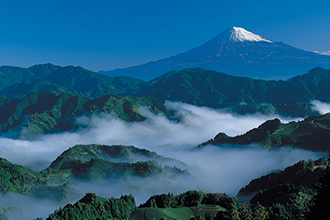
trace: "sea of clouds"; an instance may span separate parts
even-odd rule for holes
[[[179,191],[194,189],[210,192],[220,192],[235,196],[239,189],[249,183],[252,179],[257,178],[272,171],[285,168],[301,160],[316,159],[326,155],[322,153],[314,152],[300,149],[295,149],[289,146],[276,149],[265,149],[257,144],[242,146],[225,145],[221,146],[208,146],[197,151],[194,147],[214,137],[217,133],[222,132],[232,136],[242,134],[270,119],[278,118],[283,122],[302,120],[302,118],[289,118],[276,115],[263,115],[259,113],[243,115],[239,115],[223,109],[215,109],[176,102],[166,102],[166,107],[174,110],[175,114],[171,120],[162,114],[154,114],[144,108],[140,108],[140,113],[147,119],[140,122],[125,122],[112,114],[106,114],[90,117],[84,116],[77,118],[76,123],[82,127],[76,131],[42,135],[32,140],[23,140],[0,137],[0,156],[14,163],[27,166],[36,171],[44,169],[64,151],[77,144],[102,144],[113,145],[118,144],[129,145],[154,151],[161,155],[183,161],[188,165],[188,171],[195,177],[197,181],[182,179],[182,187]],[[137,203],[144,202],[149,195],[138,196],[123,184],[109,187],[109,184],[102,184],[96,187],[88,184],[80,185],[87,192],[95,192],[101,196],[108,197],[132,193],[137,199]],[[330,105],[317,101],[313,101],[314,109],[322,114],[330,110]],[[153,193],[166,193],[170,190],[176,191],[169,186],[163,186],[158,183],[153,183],[159,185]],[[141,185],[150,185],[151,181],[135,180],[141,181]],[[59,207],[50,206],[49,211]]]

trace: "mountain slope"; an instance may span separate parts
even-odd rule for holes
[[[82,192],[71,184],[70,183],[58,184],[54,185],[45,183],[44,180],[48,178],[48,171],[45,170],[41,172],[36,173],[29,169],[25,167],[12,163],[5,159],[0,158],[0,164],[1,184],[0,191],[4,197],[7,193],[15,193],[23,195],[34,196],[37,198],[48,198],[54,201],[63,201],[68,202],[80,196]]]
[[[185,169],[184,171],[176,167],[171,167],[167,164],[174,164],[184,166],[185,164],[179,161],[161,156],[145,149],[139,149],[132,146],[114,145],[110,146],[104,145],[93,145],[77,145],[65,151],[53,161],[49,167],[50,172],[49,176],[57,176],[58,173],[66,173],[71,177],[78,179],[89,181],[107,180],[114,184],[118,181],[122,182],[125,181],[132,185],[132,188],[138,187],[142,189],[142,187],[138,183],[131,179],[135,177],[145,178],[148,177],[152,177],[153,181],[164,182],[170,182],[173,184],[179,184],[174,181],[181,176],[190,177],[190,175]],[[163,167],[157,163],[161,161]],[[48,181],[52,181],[50,178]]]
[[[67,93],[93,99],[109,93],[114,94],[122,94],[138,96],[153,96],[160,99],[186,102],[196,105],[223,108],[229,107],[234,111],[241,113],[249,113],[259,111],[264,113],[275,112],[285,115],[300,116],[311,115],[315,114],[311,107],[310,101],[316,99],[325,102],[330,102],[330,98],[326,95],[330,92],[330,71],[322,68],[314,68],[305,74],[294,77],[287,81],[263,80],[257,80],[245,77],[238,77],[219,72],[197,68],[169,72],[148,82],[146,82],[128,77],[108,77],[85,70],[80,67],[60,67],[49,64],[33,66],[28,69],[6,67],[8,73],[17,69],[27,71],[31,75],[29,81],[25,81],[8,86],[0,90],[0,93],[8,98],[21,98],[35,91],[52,91],[56,94]]]
[[[1,131],[5,132],[9,130],[14,130],[18,132],[17,135],[22,138],[37,134],[64,131],[75,129],[79,127],[75,123],[74,117],[85,115],[89,116],[93,115],[97,115],[102,112],[109,113],[114,113],[121,119],[127,121],[140,121],[146,119],[139,112],[139,107],[143,106],[155,113],[163,112],[167,117],[172,113],[163,106],[164,101],[151,97],[138,97],[107,95],[96,99],[90,100],[84,97],[64,93],[57,95],[52,92],[37,92],[28,95],[20,99],[13,100],[2,98],[0,104],[0,127]]]
[[[325,160],[324,158],[320,158],[320,159],[313,161],[312,160],[308,161],[301,161],[291,166],[286,168],[282,171],[268,174],[259,178],[253,180],[246,186],[242,188],[239,192],[237,196],[240,197],[250,197],[255,195],[262,190],[270,189],[279,185],[288,184],[292,184],[297,187],[302,186],[309,188],[314,188],[314,184],[319,181],[321,177],[327,173],[325,169],[329,165],[329,161]]]
[[[135,200],[133,196],[123,196],[119,199],[113,198],[108,199],[96,196],[95,194],[89,193],[85,195],[86,196],[73,205],[69,204],[64,207],[57,210],[46,219],[51,220],[62,219],[60,220],[73,219],[117,219],[143,220],[162,219],[197,219],[193,216],[204,216],[208,219],[215,216],[219,211],[223,211],[226,209],[216,204],[228,205],[233,200],[227,196],[222,194],[207,194],[202,192],[192,191],[188,191],[179,195],[165,195],[165,194],[153,196],[150,200],[154,197],[158,197],[158,204],[165,203],[165,199],[174,201],[177,198],[181,198],[181,201],[177,201],[181,207],[179,208],[170,208],[166,209],[154,207],[140,208],[142,207],[137,208],[135,204]],[[195,202],[191,202],[190,199],[199,200]],[[192,206],[191,204],[196,204],[196,206]]]
[[[128,196],[126,195],[118,199],[112,198],[107,199],[102,197],[99,197],[92,193],[87,193],[83,198],[78,201],[73,205],[69,204],[64,207],[57,210],[46,219],[49,220],[72,220],[87,219],[91,220],[104,219],[129,219],[130,215],[136,208],[135,198],[131,195]]]
[[[123,69],[118,69],[110,71],[100,71],[100,73],[112,76],[130,76],[146,80],[150,80],[169,71],[197,67],[224,72],[237,76],[243,76],[263,79],[278,78],[286,79],[295,75],[299,74],[317,66],[321,66],[326,68],[330,68],[330,56],[321,55],[313,52],[309,52],[299,49],[293,47],[283,43],[278,43],[272,42],[248,31],[242,28],[234,27],[224,31],[209,41],[191,50],[166,58],[144,64]]]
[[[0,169],[1,181],[0,193],[5,193],[10,192],[42,198],[49,197],[55,201],[67,201],[76,199],[84,190],[84,183],[89,184],[88,192],[92,186],[101,186],[110,184],[122,191],[126,190],[131,192],[140,193],[146,192],[151,193],[158,193],[166,189],[174,188],[178,190],[182,188],[182,179],[188,180],[193,177],[188,171],[166,165],[173,163],[184,165],[182,162],[156,154],[145,149],[140,149],[130,146],[82,145],[78,145],[69,149],[56,158],[49,167],[39,172],[34,172],[25,167],[11,163],[5,159],[0,158]],[[163,162],[164,166],[159,165],[155,160]],[[144,187],[152,181],[150,187]],[[143,161],[139,160],[143,157]]]
[[[206,70],[199,68],[193,68],[180,71],[172,71],[151,81],[143,88],[131,94],[139,96],[151,95],[161,99],[167,99],[175,101],[181,101],[197,105],[204,105],[212,107],[234,107],[238,109],[246,109],[259,106],[265,103],[271,103],[279,113],[304,116],[312,114],[309,104],[310,100],[317,99],[324,102],[330,102],[330,97],[326,95],[330,92],[330,87],[326,86],[330,84],[330,70],[326,70],[322,68],[315,68],[303,75],[297,76],[288,81],[262,80],[257,80],[245,77],[237,77],[214,71]]]
[[[329,142],[330,140],[330,113],[320,116],[310,116],[302,121],[286,123],[281,123],[279,119],[268,120],[262,124],[257,128],[254,128],[244,134],[233,137],[228,136],[224,133],[219,133],[212,139],[198,146],[199,147],[203,147],[209,144],[216,145],[226,144],[241,145],[245,145],[253,143],[259,143],[267,148],[271,147],[292,146],[314,151],[330,152]]]
[[[22,68],[6,66],[0,67],[0,72],[2,75],[2,79],[0,82],[0,94],[12,99],[16,98],[20,98],[30,93],[38,91],[47,91],[51,90],[57,94],[64,92],[68,92],[77,95],[83,96],[89,98],[97,98],[109,94],[113,94],[122,95],[136,89],[142,87],[145,83],[144,81],[128,77],[110,77],[87,70],[80,67],[67,66],[63,67],[50,64],[43,64],[41,65],[36,65],[29,68]]]
[[[1,66],[0,69],[1,78],[0,83],[0,89],[18,83],[25,81],[30,81],[33,79],[33,75],[34,75],[29,69],[17,67],[7,66]]]
[[[3,192],[25,193],[28,193],[30,189],[34,182],[36,182],[38,178],[38,175],[31,170],[25,167],[19,165],[13,164],[7,160],[2,158],[0,158],[0,170],[1,174],[0,185],[0,191]]]
[[[187,165],[182,162],[171,158],[164,157],[148,150],[144,149],[140,149],[133,146],[115,145],[110,146],[106,145],[100,145],[92,144],[90,145],[77,145],[65,151],[59,156],[51,163],[50,168],[55,169],[67,169],[75,163],[75,161],[84,162],[89,161],[92,159],[101,159],[113,162],[135,163],[139,161],[147,161],[151,160],[155,161],[163,166],[165,165],[169,165],[173,166],[174,164],[178,167],[184,168]]]

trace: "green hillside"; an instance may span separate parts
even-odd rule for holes
[[[144,203],[139,206],[139,208],[147,207],[162,208],[172,208],[187,207],[191,207],[207,205],[217,205],[222,207],[227,208],[230,202],[232,202],[233,198],[229,197],[225,194],[219,193],[205,193],[201,191],[190,190],[190,191],[185,192],[178,195],[173,195],[172,193],[156,195],[152,196]]]
[[[33,92],[42,91],[46,92],[48,91],[52,91],[58,94],[65,92],[93,99],[109,94],[123,95],[144,86],[145,82],[142,80],[135,79],[130,77],[110,77],[87,70],[80,67],[69,66],[63,67],[50,64],[42,64],[40,65],[36,65],[29,68],[24,68],[5,66],[0,67],[0,71],[2,78],[0,82],[0,94],[12,99],[20,98]]]
[[[318,182],[326,173],[325,169],[329,166],[329,162],[323,158],[314,161],[313,160],[305,161],[301,161],[293,165],[286,168],[282,171],[271,173],[261,177],[253,180],[246,186],[242,188],[239,192],[237,196],[242,198],[247,197],[251,197],[262,191],[276,187],[285,184],[292,184],[292,186],[297,187],[301,186],[313,189],[316,182]]]
[[[39,172],[34,172],[29,169],[19,165],[13,164],[5,159],[0,159],[0,170],[1,182],[0,193],[5,193],[9,192],[32,196],[39,198],[48,198],[57,201],[71,201],[82,195],[82,191],[79,187],[79,182],[83,181],[96,184],[100,181],[106,181],[113,186],[124,184],[131,190],[138,192],[151,192],[158,189],[157,187],[144,188],[145,181],[141,181],[145,178],[148,182],[152,178],[153,183],[161,185],[165,190],[166,186],[172,187],[181,188],[179,179],[186,178],[193,178],[188,171],[165,165],[161,166],[155,160],[160,159],[169,163],[177,162],[182,164],[184,163],[167,158],[150,151],[129,146],[116,145],[112,146],[100,145],[78,145],[69,149],[56,158],[49,167]],[[136,161],[143,157],[144,161]],[[135,178],[139,178],[140,182],[136,182]]]
[[[132,220],[146,220],[161,219],[176,220],[180,220],[193,219],[198,216],[204,216],[208,219],[215,217],[217,213],[225,210],[223,207],[215,205],[204,205],[202,206],[189,207],[171,208],[139,208],[134,211],[131,215],[129,219]]]
[[[119,199],[112,198],[108,199],[96,196],[95,194],[86,194],[86,196],[73,205],[68,204],[64,207],[57,210],[46,219],[80,219],[84,218],[93,219],[122,219],[139,220],[166,219],[171,220],[178,219],[182,220],[193,219],[197,216],[206,217],[209,219],[215,217],[218,212],[224,212],[226,209],[217,203],[228,206],[234,199],[222,194],[207,194],[202,192],[192,191],[188,191],[177,196],[181,198],[185,203],[179,207],[171,208],[143,207],[136,208],[134,197],[130,196],[123,196]],[[203,199],[195,205],[189,205],[189,198],[197,197]],[[176,195],[168,194],[172,197],[176,197]],[[108,205],[110,202],[115,204]]]
[[[259,143],[267,148],[271,147],[292,146],[314,151],[330,152],[330,148],[328,144],[330,140],[330,113],[320,116],[310,116],[302,121],[286,123],[281,123],[279,119],[268,120],[257,128],[254,128],[244,134],[233,137],[227,136],[226,134],[222,133],[217,134],[214,138],[198,146],[200,148],[209,144],[216,145],[226,144],[243,145],[254,143]]]
[[[258,201],[251,204],[244,202],[239,202],[233,197],[229,197],[225,195],[208,193],[208,194],[198,191],[188,191],[179,195],[165,194],[152,196],[152,198],[157,198],[157,201],[151,198],[147,201],[153,201],[158,203],[151,203],[152,207],[143,205],[136,208],[133,196],[123,196],[119,199],[112,198],[108,199],[100,197],[90,193],[73,205],[69,204],[64,207],[57,210],[46,219],[50,219],[97,219],[115,219],[146,220],[162,220],[166,219],[171,220],[212,220],[245,220],[249,219],[253,220],[270,219],[282,220],[287,219],[303,220],[308,219],[326,219],[328,215],[326,209],[329,199],[325,197],[329,195],[329,186],[326,182],[329,178],[328,174],[325,179],[320,181],[319,193],[315,196],[313,191],[309,191],[302,188],[295,188],[289,185],[282,185],[277,187],[277,193],[283,194],[290,190],[290,199],[285,204],[277,203],[276,198],[268,197],[274,202],[266,205],[261,205]],[[163,208],[156,207],[155,204],[163,206],[166,204]],[[179,197],[181,200],[174,199]],[[176,203],[169,204],[171,201]]]
[[[100,180],[106,180],[111,181],[111,184],[124,183],[129,184],[131,188],[137,191],[147,191],[153,189],[144,189],[142,184],[134,181],[135,177],[145,178],[152,177],[153,181],[158,184],[169,184],[173,186],[181,187],[180,182],[177,181],[178,178],[186,177],[187,178],[191,177],[190,173],[177,167],[171,167],[170,165],[175,164],[186,165],[183,163],[173,159],[164,157],[148,150],[136,148],[132,146],[115,145],[111,146],[103,145],[93,145],[77,145],[65,151],[52,162],[48,169],[44,170],[48,175],[41,181],[53,184],[62,184],[68,182],[72,178],[92,182],[96,182]],[[163,162],[162,166],[156,162]]]
[[[190,103],[195,105],[215,107],[230,107],[238,112],[250,112],[259,111],[266,112],[275,111],[285,115],[296,115],[303,116],[312,114],[309,102],[315,99],[326,102],[330,101],[328,94],[330,90],[328,86],[330,82],[330,70],[326,70],[322,68],[316,68],[303,75],[295,77],[288,81],[262,80],[258,80],[245,77],[237,77],[214,71],[197,68],[193,68],[180,71],[172,71],[149,82],[146,86],[132,94],[139,96],[151,95],[161,99],[165,99]]]
[[[143,106],[155,113],[163,112],[167,117],[172,113],[163,106],[164,101],[151,97],[138,97],[107,95],[96,99],[90,100],[84,97],[64,93],[57,95],[52,92],[37,92],[27,95],[20,99],[12,100],[2,97],[0,100],[0,112],[3,112],[0,116],[0,127],[1,131],[5,132],[9,130],[15,130],[19,132],[17,136],[22,138],[37,134],[64,131],[75,129],[78,127],[74,122],[74,117],[81,115],[96,115],[102,112],[107,113],[115,113],[121,119],[125,121],[141,121],[145,119],[139,112],[139,107]]]
[[[317,160],[301,161],[279,172],[272,173],[253,180],[246,186],[240,190],[237,196],[241,199],[251,199],[250,202],[254,207],[262,205],[268,211],[271,217],[270,219],[324,219],[319,217],[322,215],[327,218],[327,211],[322,210],[329,201],[329,186],[328,182],[329,178],[329,160],[325,160],[323,157]]]
[[[0,82],[0,89],[25,81],[30,81],[33,79],[33,75],[34,75],[29,69],[17,67],[9,66],[1,66],[0,69],[1,77],[2,75]]]
[[[91,220],[104,219],[128,219],[130,215],[136,208],[135,200],[133,196],[123,196],[119,199],[113,198],[106,199],[95,195],[96,194],[88,193],[80,200],[73,205],[69,204],[64,207],[57,210],[46,219],[49,220],[76,220],[87,219]]]
[[[38,175],[31,170],[25,167],[18,165],[13,164],[8,161],[8,160],[1,158],[0,159],[0,177],[1,175],[0,184],[0,191],[3,192],[25,193],[28,193],[31,189],[32,188],[34,183],[38,180]]]
[[[55,169],[66,169],[71,166],[77,161],[82,162],[90,161],[92,159],[101,159],[113,162],[135,163],[139,161],[147,161],[152,160],[157,162],[161,164],[175,164],[179,167],[187,167],[184,163],[171,158],[164,157],[148,150],[144,149],[140,149],[133,146],[115,145],[110,146],[104,145],[91,144],[89,145],[77,145],[65,151],[60,155],[51,163],[50,168]]]
[[[25,167],[18,165],[12,163],[5,159],[0,158],[0,170],[1,182],[0,193],[14,193],[31,196],[34,196],[38,198],[48,198],[54,201],[64,201],[68,202],[81,196],[82,192],[71,184],[67,182],[54,184],[49,184],[44,181],[48,176],[49,172],[50,171],[46,170],[36,173]]]
[[[64,167],[62,167],[58,170],[52,170],[49,181],[52,181],[51,177],[56,177],[58,172],[65,173],[70,177],[88,181],[95,181],[103,179],[108,179],[115,180],[125,178],[123,179],[128,179],[133,176],[144,177],[148,177],[154,175],[160,174],[164,174],[167,170],[163,168],[154,161],[139,162],[133,163],[124,163],[120,162],[116,163],[101,159],[96,159],[92,158],[91,160],[83,162],[78,160],[79,161],[72,161],[69,167],[69,163],[66,163]]]
[[[218,108],[224,108],[229,107],[234,111],[241,113],[261,112],[266,113],[276,112],[285,115],[303,116],[317,114],[311,109],[310,101],[315,99],[325,102],[330,102],[330,98],[326,94],[330,93],[330,89],[328,86],[330,82],[330,71],[319,67],[311,70],[305,74],[294,77],[287,81],[263,80],[253,79],[245,77],[237,77],[214,71],[198,68],[194,68],[169,72],[148,82],[128,77],[110,77],[87,70],[80,67],[67,66],[63,67],[50,64],[34,65],[29,68],[24,68],[5,66],[0,67],[0,72],[2,76],[0,83],[0,95],[13,99],[21,98],[31,93],[40,91],[45,92],[52,91],[56,94],[67,93],[92,99],[98,98],[108,94],[143,96],[153,96],[157,98],[165,100],[180,101],[201,106],[208,106]]]

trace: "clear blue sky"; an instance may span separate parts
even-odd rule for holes
[[[330,51],[330,0],[324,0],[190,0],[166,0],[162,1],[148,0],[107,0],[81,1],[19,0],[0,0],[0,65],[9,65],[25,67],[50,62],[61,66],[70,65],[80,66],[95,71],[126,67],[160,59],[191,49],[209,40],[226,29],[233,26],[242,27],[273,41],[280,41],[302,49],[313,51]]]

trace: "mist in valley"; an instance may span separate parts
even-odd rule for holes
[[[161,155],[183,161],[187,166],[178,167],[186,170],[193,175],[188,177],[177,177],[175,185],[160,179],[134,177],[127,183],[118,183],[105,180],[94,183],[89,183],[76,180],[72,182],[84,193],[89,192],[95,192],[98,196],[109,197],[118,197],[123,194],[133,194],[138,204],[146,201],[151,195],[170,192],[175,194],[190,190],[201,190],[207,192],[216,192],[225,193],[232,196],[236,195],[238,191],[252,180],[273,171],[292,165],[300,160],[316,159],[326,155],[322,153],[293,148],[289,146],[276,149],[265,149],[257,144],[242,146],[223,145],[219,146],[207,146],[201,149],[194,149],[197,145],[213,138],[217,133],[222,132],[232,136],[242,134],[270,119],[278,118],[283,122],[302,120],[302,118],[288,118],[277,115],[263,115],[259,113],[244,115],[237,115],[227,110],[202,107],[176,102],[166,102],[166,107],[173,109],[175,113],[171,120],[160,114],[154,114],[144,108],[140,109],[141,114],[145,116],[146,120],[139,122],[124,122],[112,114],[103,114],[91,117],[83,116],[77,119],[76,123],[82,127],[78,131],[41,135],[33,140],[20,140],[0,137],[0,155],[11,162],[28,167],[35,171],[39,171],[49,166],[51,162],[65,150],[77,144],[84,144],[129,145],[154,151]],[[60,204],[28,197],[24,197],[25,201],[31,199],[31,202],[23,202],[32,206],[27,209],[36,216],[46,217]],[[322,112],[328,104],[313,101],[316,110]],[[2,201],[15,201],[15,194],[10,194],[2,197]],[[3,202],[0,206],[7,207]]]
[[[322,101],[316,100],[312,100],[311,102],[312,106],[312,110],[319,113],[320,114],[325,114],[330,112],[330,103],[320,102]]]

